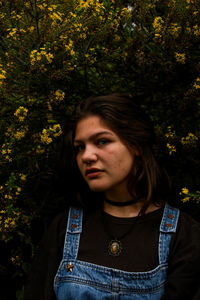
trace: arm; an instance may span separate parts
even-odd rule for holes
[[[33,263],[32,268],[25,287],[25,291],[24,300],[57,300],[53,289],[53,281],[57,271],[59,265],[62,258],[62,251],[67,220],[67,213],[62,213],[55,218],[50,226],[41,243],[39,252],[35,259]]]

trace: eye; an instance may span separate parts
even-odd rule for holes
[[[80,145],[75,145],[74,148],[75,153],[77,154],[85,149],[85,146],[82,144],[78,144]]]
[[[104,138],[101,139],[100,138],[97,142],[97,145],[101,146],[105,145],[109,143],[109,140],[108,140]]]

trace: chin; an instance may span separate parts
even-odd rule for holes
[[[91,188],[89,187],[91,191],[96,192],[105,192],[105,189],[99,187]]]
[[[100,185],[94,185],[96,184],[92,185],[93,184],[89,185],[90,190],[94,192],[105,192],[107,189],[107,187]]]

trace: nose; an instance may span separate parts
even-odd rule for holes
[[[88,164],[93,163],[91,162],[96,162],[97,158],[97,155],[95,151],[94,147],[90,146],[87,146],[82,154],[82,157],[81,158],[83,163]]]

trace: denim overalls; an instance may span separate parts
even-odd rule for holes
[[[83,213],[81,209],[70,208],[64,247],[63,257],[54,280],[54,289],[58,300],[87,300],[100,299],[104,300],[109,299],[117,300],[119,299],[128,300],[132,299],[137,300],[160,300],[164,292],[164,287],[166,279],[167,263],[169,251],[169,246],[172,235],[176,230],[179,214],[179,210],[166,204],[165,206],[160,228],[160,232],[158,248],[159,256],[159,265],[153,270],[145,272],[128,272],[77,260],[79,246],[80,236],[82,229],[82,217]]]

